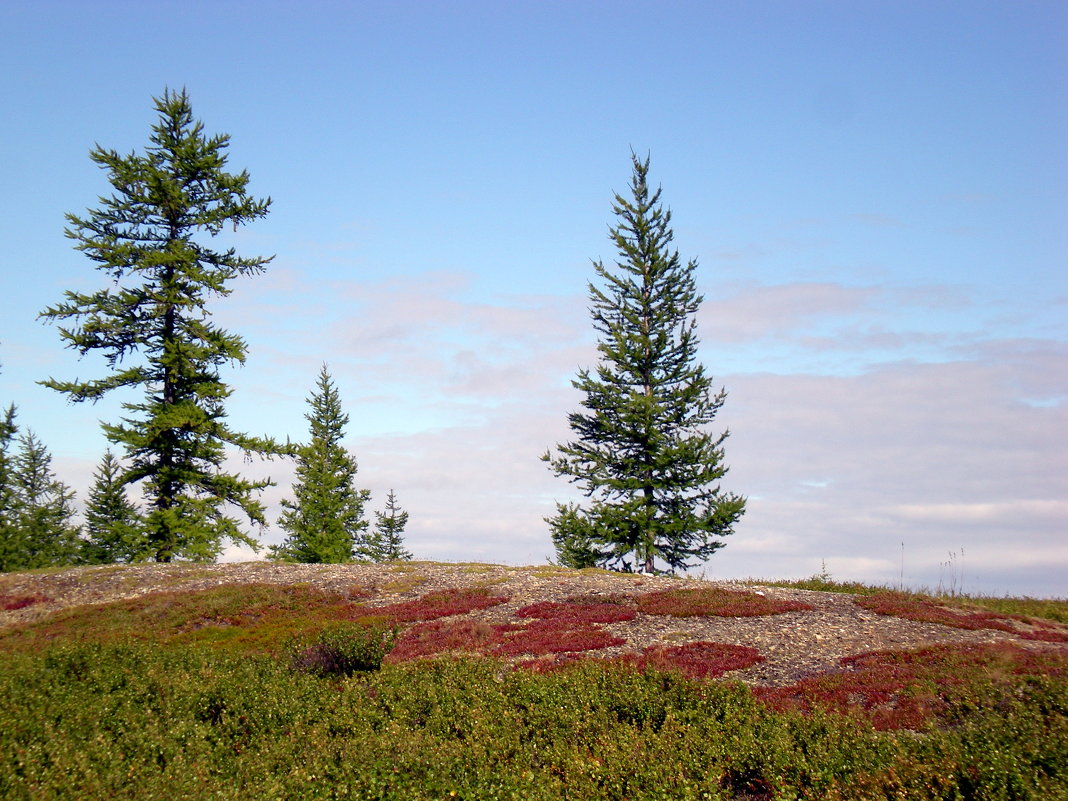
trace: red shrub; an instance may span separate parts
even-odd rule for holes
[[[609,632],[590,624],[556,620],[534,620],[524,624],[491,624],[469,620],[451,621],[439,620],[417,624],[402,634],[386,661],[397,662],[455,651],[461,651],[506,657],[526,654],[537,655],[598,649],[623,644],[625,640],[614,636]]]
[[[664,671],[676,670],[693,679],[717,678],[729,671],[745,668],[765,660],[755,648],[702,641],[697,641],[678,646],[655,645],[645,648],[641,654],[634,654],[623,657],[619,660],[645,670],[651,668]]]
[[[546,601],[522,607],[515,613],[519,617],[561,620],[588,623],[601,623],[620,622],[632,620],[636,615],[636,611],[615,603],[578,603],[569,601],[561,603]]]
[[[949,700],[958,688],[981,681],[1008,682],[1017,676],[1041,674],[1059,676],[1068,675],[1068,656],[1056,653],[1030,651],[1009,643],[976,645],[943,645],[905,652],[873,652],[846,657],[841,660],[844,670],[808,677],[789,687],[754,689],[754,695],[776,711],[793,710],[808,712],[820,708],[847,714],[865,715],[880,730],[918,728],[947,709]]]
[[[862,607],[883,615],[900,617],[920,622],[934,623],[969,630],[987,629],[1007,632],[1029,640],[1056,642],[1068,642],[1068,629],[1053,622],[1038,618],[1031,618],[1019,615],[1003,614],[981,610],[977,611],[949,608],[932,599],[923,598],[893,591],[886,591],[857,599],[856,603]]]
[[[53,600],[46,596],[38,594],[32,595],[14,596],[0,595],[0,609],[7,611],[11,611],[21,609],[39,603],[45,603]]]
[[[497,636],[496,628],[486,623],[470,620],[448,621],[443,619],[419,624],[410,628],[401,635],[385,661],[391,663],[456,651],[472,652],[477,653],[492,645]]]
[[[566,620],[534,620],[524,625],[498,626],[500,639],[492,650],[493,654],[501,656],[513,656],[525,654],[537,655],[566,652],[594,650],[624,644],[626,641],[595,625]]]
[[[793,611],[807,611],[813,609],[809,605],[797,602],[774,600],[753,593],[711,588],[697,588],[660,591],[637,596],[638,611],[653,615],[688,616],[725,616],[734,617],[770,615]]]
[[[426,621],[449,616],[468,613],[475,610],[488,608],[509,601],[507,596],[490,596],[487,590],[479,588],[462,588],[431,592],[414,600],[361,610],[361,614],[376,616],[384,616],[395,622],[405,622]]]

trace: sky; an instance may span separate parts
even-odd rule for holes
[[[328,364],[350,418],[345,441],[379,510],[390,488],[410,515],[406,545],[420,559],[541,565],[554,556],[544,518],[577,493],[538,458],[570,435],[566,417],[582,400],[569,381],[598,358],[586,300],[592,260],[613,261],[611,197],[629,186],[631,152],[651,157],[650,180],[662,187],[681,257],[698,261],[700,361],[728,397],[712,428],[727,430],[725,490],[748,496],[748,510],[722,549],[691,573],[709,578],[799,578],[825,571],[837,579],[976,593],[1068,597],[1068,5],[1058,0],[734,1],[452,0],[448,2],[155,2],[8,0],[0,5],[0,274],[0,404],[16,403],[19,423],[49,446],[57,475],[83,497],[106,443],[98,422],[116,419],[136,392],[76,406],[36,381],[102,376],[99,358],[79,359],[37,315],[69,291],[101,289],[107,281],[64,235],[64,213],[85,214],[110,187],[87,155],[94,145],[140,153],[155,119],[152,98],[184,86],[208,133],[230,133],[229,169],[250,171],[252,195],[273,199],[269,216],[219,239],[245,255],[275,256],[264,275],[241,280],[211,307],[216,321],[248,342],[247,363],[224,371],[233,428],[295,441],[307,439],[306,402],[322,363]],[[278,482],[263,494],[273,520],[293,478],[293,464],[232,459],[238,471]],[[274,524],[257,535],[266,546],[285,536]],[[226,560],[257,558],[252,551],[230,547]]]

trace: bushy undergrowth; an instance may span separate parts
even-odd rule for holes
[[[306,636],[297,638],[290,646],[290,665],[295,669],[318,675],[351,675],[356,672],[378,670],[381,666],[385,657],[393,648],[397,637],[398,627],[385,624],[377,619],[351,623],[334,623],[312,637]]]
[[[878,614],[895,616],[922,622],[929,622],[969,630],[986,629],[1003,631],[1014,634],[1024,639],[1053,642],[1068,642],[1068,626],[1040,618],[968,608],[959,601],[926,597],[888,590],[857,599],[857,604]]]
[[[679,674],[591,663],[545,674],[506,670],[494,660],[432,660],[327,680],[291,669],[283,660],[139,642],[57,644],[39,653],[0,653],[0,797],[7,799],[406,799],[702,799],[773,798],[868,799],[891,798],[1056,799],[1068,794],[1068,693],[1063,682],[1027,679],[996,693],[977,690],[951,708],[954,727],[929,729],[922,737],[878,733],[862,720],[818,711],[808,716],[766,709],[741,685],[691,682]],[[999,697],[995,706],[984,705],[987,695]]]
[[[754,650],[709,642],[655,647],[622,659],[584,659],[589,650],[623,642],[600,624],[623,621],[643,604],[661,614],[773,614],[784,610],[748,593],[694,592],[585,597],[524,607],[519,623],[495,624],[449,616],[504,602],[487,590],[432,592],[415,601],[376,607],[302,587],[256,585],[189,593],[163,593],[110,605],[56,613],[45,620],[0,631],[0,798],[7,799],[467,799],[976,799],[1068,799],[1068,656],[1055,647],[963,646],[850,656],[840,672],[811,677],[789,688],[756,691],[712,678],[760,661]],[[502,660],[532,654],[519,670]]]
[[[1006,692],[1013,692],[1023,677],[1041,677],[1061,682],[1068,678],[1068,654],[1030,650],[1006,643],[973,645],[938,645],[911,651],[860,654],[841,659],[842,670],[808,677],[789,687],[755,689],[756,696],[774,709],[803,711],[828,710],[862,717],[871,721],[877,730],[923,729],[930,725],[955,723],[950,712],[956,708],[998,708]]]

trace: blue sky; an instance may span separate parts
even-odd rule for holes
[[[115,418],[121,398],[75,407],[35,381],[97,374],[99,361],[77,359],[35,315],[70,289],[99,288],[102,279],[63,235],[65,212],[82,213],[108,186],[87,155],[94,142],[126,153],[146,145],[155,94],[184,85],[208,131],[231,134],[230,168],[250,170],[252,192],[274,199],[270,216],[224,239],[245,254],[276,255],[266,275],[243,282],[213,308],[217,319],[249,342],[248,364],[227,373],[235,428],[299,440],[306,435],[305,402],[321,362],[329,363],[351,418],[348,441],[379,509],[390,487],[411,514],[407,544],[421,558],[537,564],[552,554],[543,517],[571,492],[537,458],[568,435],[565,416],[580,402],[568,379],[596,358],[584,297],[592,259],[612,260],[610,197],[628,185],[630,149],[652,155],[652,179],[663,187],[682,257],[699,261],[701,361],[729,393],[719,423],[729,428],[727,488],[750,496],[749,511],[730,540],[702,569],[708,577],[807,576],[825,567],[838,578],[993,592],[1068,596],[1068,190],[1068,6],[1061,2],[693,2],[89,3],[37,1],[0,7],[0,136],[5,191],[0,196],[0,403],[16,402],[20,420],[51,447],[60,477],[82,492],[105,445],[97,420]],[[275,507],[293,475],[287,464],[243,466],[280,482],[264,498]],[[274,525],[261,540],[276,543],[283,533]]]

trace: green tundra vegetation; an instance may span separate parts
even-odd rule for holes
[[[306,586],[228,585],[209,590],[157,593],[101,606],[73,608],[0,629],[0,797],[7,799],[245,799],[1068,799],[1068,655],[1056,643],[1066,630],[1049,622],[1066,610],[1064,601],[1038,605],[1049,628],[1030,618],[1024,623],[1045,635],[1034,648],[1011,644],[930,647],[914,651],[854,655],[838,669],[777,688],[751,688],[729,678],[729,671],[761,659],[753,649],[707,643],[648,648],[625,659],[581,658],[584,651],[605,645],[596,635],[602,624],[643,614],[774,614],[788,611],[752,594],[700,588],[629,596],[585,596],[521,607],[513,624],[478,623],[461,615],[504,603],[494,585],[430,592],[409,600],[371,607],[358,593],[334,596]],[[902,594],[891,614],[905,614],[930,599]],[[3,609],[31,605],[44,598],[0,596]]]

